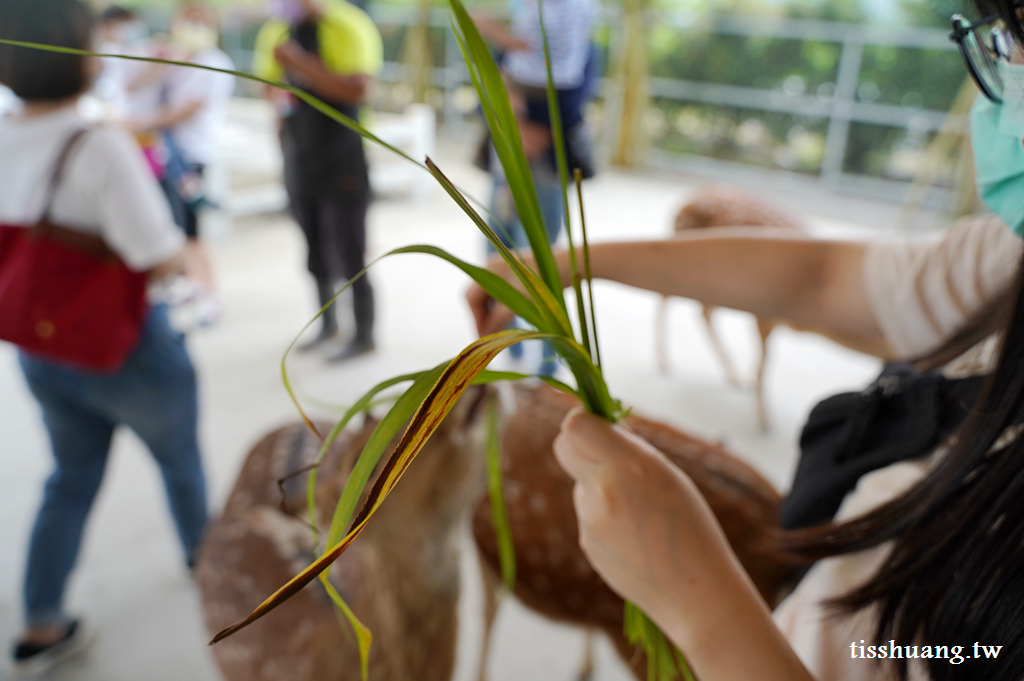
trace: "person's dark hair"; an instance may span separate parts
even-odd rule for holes
[[[874,605],[878,611],[875,644],[950,646],[964,646],[964,661],[957,665],[942,657],[923,661],[933,681],[967,681],[983,677],[988,681],[1020,681],[1024,676],[1024,438],[1018,427],[1024,420],[1024,269],[1019,268],[1005,321],[998,363],[971,415],[949,443],[949,449],[923,479],[903,495],[865,515],[846,522],[784,533],[776,546],[807,562],[858,551],[892,540],[893,548],[878,571],[867,583],[830,603],[835,614],[848,614]],[[997,659],[973,660],[973,643],[1002,646]],[[907,659],[890,660],[903,680],[907,678]],[[1008,442],[1000,441],[1007,433],[1015,436]]]
[[[875,644],[951,646],[964,646],[963,663],[953,664],[946,658],[923,660],[932,681],[967,681],[983,677],[988,681],[1020,681],[1024,676],[1024,404],[1024,260],[1011,287],[972,319],[929,363],[947,361],[994,331],[1001,337],[999,359],[972,413],[947,444],[948,448],[922,480],[904,494],[865,515],[846,522],[782,533],[774,546],[808,562],[867,549],[892,540],[892,550],[870,581],[828,604],[836,614],[849,614],[872,606],[878,613]],[[1020,0],[977,0],[977,8],[985,17],[997,13],[1024,45],[1024,27],[1017,15]],[[997,659],[974,660],[974,644],[1002,646]],[[907,659],[888,660],[903,680],[908,676]]]
[[[1020,681],[1024,674],[1024,425],[1024,260],[1011,287],[977,315],[927,363],[933,365],[947,361],[994,331],[1001,335],[999,360],[970,416],[948,444],[948,450],[922,480],[903,495],[861,517],[849,521],[785,533],[779,537],[776,546],[807,562],[858,551],[892,541],[892,551],[868,583],[829,603],[835,615],[849,614],[872,606],[879,613],[874,644],[879,645],[895,640],[896,645],[964,646],[964,659],[959,665],[938,657],[923,661],[932,681]],[[1024,46],[1024,25],[1019,15],[1021,0],[974,0],[980,16],[998,15]],[[974,644],[1002,646],[997,659],[974,659]],[[888,660],[902,680],[908,677],[907,659]]]
[[[81,56],[54,53],[22,47],[0,44],[0,82],[10,88],[16,96],[27,101],[57,101],[70,98],[82,93],[90,86],[86,59]],[[0,38],[85,50],[91,46],[92,18],[87,7],[77,0],[3,0],[0,4]]]
[[[115,5],[111,5],[102,12],[99,17],[99,21],[104,24],[118,22],[127,22],[135,20],[137,16],[134,11]]]

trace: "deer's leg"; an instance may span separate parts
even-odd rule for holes
[[[480,565],[483,585],[483,600],[484,606],[483,611],[484,621],[478,673],[477,677],[478,681],[487,681],[487,665],[489,658],[490,639],[494,621],[500,604],[500,598],[502,586],[502,581],[500,576],[494,568],[478,552],[478,560]]]
[[[729,384],[735,387],[740,387],[740,382],[737,374],[725,349],[715,331],[711,320],[711,316],[715,308],[711,307],[703,307],[702,312],[709,339],[713,349],[722,366]]]
[[[577,677],[577,681],[589,681],[592,679],[594,670],[594,643],[596,636],[596,632],[592,629],[585,629],[585,644],[583,660],[580,670]]]
[[[668,296],[663,296],[655,312],[655,326],[654,330],[655,344],[655,356],[658,370],[663,374],[668,372],[669,368],[669,361],[667,345],[669,300]]]
[[[774,321],[760,318],[756,318],[761,341],[761,355],[757,366],[755,382],[755,395],[758,414],[759,424],[762,431],[767,431],[769,426],[763,387],[763,379],[767,356],[767,341],[769,336],[776,325]]]

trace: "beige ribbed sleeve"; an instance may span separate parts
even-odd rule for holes
[[[986,215],[961,219],[941,236],[933,239],[899,240],[873,243],[866,251],[863,266],[865,288],[877,321],[889,345],[900,357],[907,358],[922,355],[936,348],[956,331],[991,298],[1012,283],[1024,243],[995,216]]]

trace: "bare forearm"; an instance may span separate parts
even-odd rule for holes
[[[153,63],[127,84],[126,89],[129,92],[135,92],[142,88],[158,81],[163,75],[165,68],[164,64],[157,64]]]
[[[727,567],[710,576],[709,583],[699,590],[709,602],[696,610],[700,615],[678,613],[678,618],[665,618],[659,623],[667,635],[685,654],[692,669],[702,681],[732,681],[736,679],[758,679],[764,681],[812,681],[812,677],[772,620],[769,611],[737,564]]]
[[[177,108],[167,109],[161,112],[152,118],[147,120],[130,122],[129,125],[132,129],[145,131],[152,130],[159,130],[171,128],[193,117],[202,109],[203,105],[201,101],[194,101]]]
[[[590,246],[592,271],[595,278],[609,280],[664,294],[695,299],[706,304],[747,311],[762,317],[785,320],[800,325],[857,337],[875,337],[881,334],[865,294],[861,272],[864,244],[827,241],[787,234],[768,235],[763,228],[751,229],[716,229],[712,235],[686,236],[671,240],[602,243]],[[569,282],[568,252],[560,252],[558,258],[564,281]]]
[[[502,23],[488,16],[478,14],[474,14],[472,18],[474,23],[484,38],[499,49],[504,50],[516,49],[521,48],[521,42],[512,35]]]
[[[149,272],[150,276],[155,279],[159,279],[174,275],[180,275],[185,273],[185,260],[184,251],[177,254],[168,260],[153,267]]]
[[[370,80],[368,76],[361,75],[341,76],[330,72],[325,68],[321,67],[316,69],[312,69],[305,74],[309,88],[315,95],[328,101],[350,106],[356,106],[362,103],[366,96]]]

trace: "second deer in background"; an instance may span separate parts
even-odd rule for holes
[[[800,218],[777,206],[752,194],[747,190],[725,185],[710,185],[697,189],[675,216],[674,236],[693,230],[720,227],[768,227],[804,232],[807,227]],[[768,337],[779,321],[770,319],[756,318],[760,337],[761,353],[755,371],[754,386],[759,424],[763,431],[769,428],[763,390],[763,380],[766,358]],[[711,318],[715,307],[703,307],[702,311],[710,341],[730,384],[740,387],[741,382],[731,360],[715,330]],[[655,337],[657,362],[662,371],[668,371],[667,326],[668,297],[664,297],[657,313]]]

